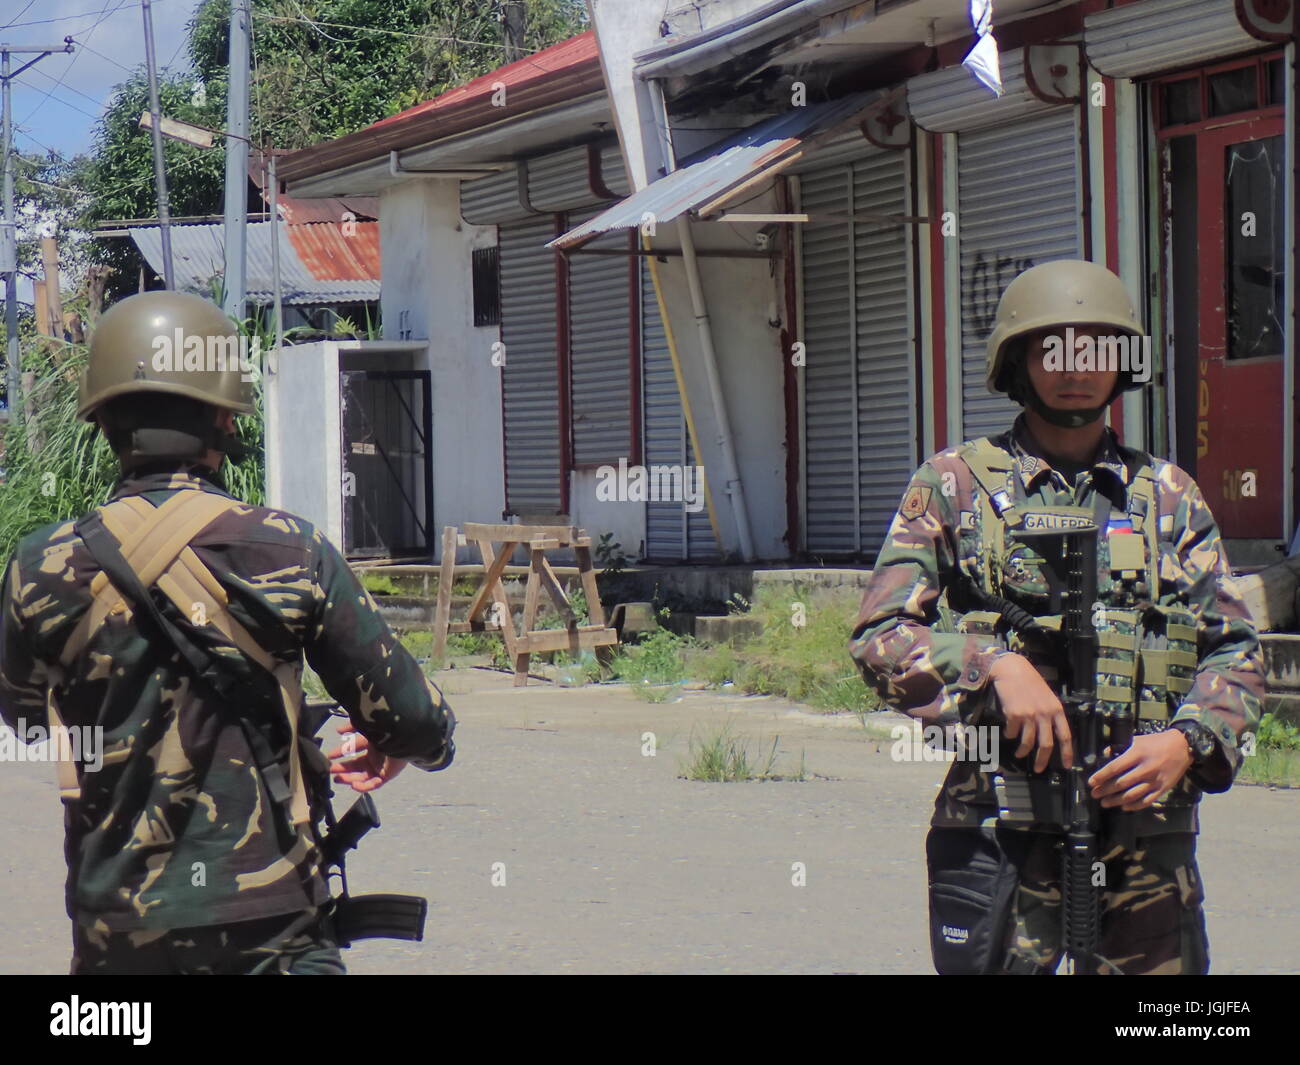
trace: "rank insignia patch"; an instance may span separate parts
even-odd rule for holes
[[[932,493],[932,488],[918,485],[911,488],[907,493],[900,508],[900,512],[905,519],[913,519],[924,513],[927,509]]]

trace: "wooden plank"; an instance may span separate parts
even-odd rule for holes
[[[501,629],[507,652],[512,657],[518,654],[516,637],[509,603],[499,580],[492,584],[494,600],[502,606],[502,625]],[[485,540],[479,542],[480,550],[486,567],[490,570],[497,562],[492,543]],[[501,557],[508,557],[508,552]]]
[[[531,554],[531,570],[526,588],[524,609],[521,628],[524,633],[530,632],[535,627],[542,578],[540,562],[545,559],[542,550],[534,549]]]
[[[523,652],[515,656],[514,660],[515,664],[515,672],[513,682],[513,687],[526,686],[528,678],[530,656],[530,652]]]
[[[602,646],[618,644],[617,630],[595,626],[582,626],[570,629],[542,630],[524,634],[518,638],[522,647],[525,643],[529,652],[592,649]]]
[[[536,539],[556,539],[567,545],[577,537],[576,527],[561,525],[523,525],[467,523],[463,528],[464,535],[469,539],[499,542],[507,541],[518,542]]]
[[[567,623],[576,624],[577,618],[558,578],[549,562],[544,557],[542,561],[543,571],[543,581],[558,611],[564,616]]]
[[[558,539],[537,539],[527,541],[527,546],[531,551],[546,550],[554,550],[564,546]]]
[[[592,624],[601,626],[605,625],[605,616],[598,589],[596,575],[592,567],[591,551],[589,547],[575,548],[575,553],[588,606],[588,615]]]
[[[454,526],[446,526],[443,531],[441,550],[442,554],[435,614],[433,643],[430,655],[435,662],[440,660],[445,652],[448,631],[455,566],[457,534]]]
[[[480,539],[479,544],[483,555],[486,572],[485,580],[471,603],[467,619],[472,621],[476,618],[500,584],[501,573],[508,561],[514,547],[514,542],[507,542],[502,545],[500,556],[493,559],[490,565],[486,562],[490,552],[490,543]]]

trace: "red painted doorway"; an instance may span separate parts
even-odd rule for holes
[[[1284,438],[1285,151],[1280,58],[1263,55],[1157,82],[1155,102],[1160,141],[1166,229],[1165,274],[1171,289],[1166,307],[1174,343],[1172,399],[1177,461],[1195,476],[1226,539],[1283,540]]]

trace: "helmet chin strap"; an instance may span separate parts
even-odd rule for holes
[[[1078,428],[1092,423],[1103,416],[1107,407],[1122,390],[1122,382],[1118,379],[1110,396],[1102,405],[1092,408],[1069,410],[1051,407],[1042,400],[1030,380],[1026,363],[1022,357],[1017,363],[1009,391],[1012,399],[1033,410],[1045,420],[1054,425],[1067,428]]]

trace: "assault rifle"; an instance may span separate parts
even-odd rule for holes
[[[392,938],[410,941],[422,941],[428,903],[424,897],[395,894],[371,894],[353,897],[349,894],[346,875],[346,856],[367,833],[381,824],[375,802],[369,794],[362,794],[341,818],[334,819],[331,801],[332,794],[327,766],[323,774],[318,774],[312,812],[328,826],[318,843],[322,866],[340,880],[341,893],[330,902],[330,914],[339,946],[346,947],[356,940],[372,938]],[[308,700],[305,716],[313,734],[318,731],[327,717],[344,713],[336,702]],[[309,743],[318,745],[320,741],[313,739]]]
[[[1074,754],[1070,769],[1059,768],[1059,755],[1054,753],[1047,780],[999,775],[995,780],[1002,820],[1053,824],[1064,831],[1062,866],[1062,944],[1076,974],[1093,974],[1112,964],[1097,954],[1101,907],[1101,890],[1093,881],[1093,869],[1099,858],[1100,801],[1092,799],[1087,781],[1102,765],[1108,749],[1111,759],[1127,749],[1133,736],[1132,709],[1108,717],[1099,710],[1096,683],[1099,641],[1093,620],[1097,597],[1099,517],[1080,507],[1053,507],[1028,511],[1016,537],[1058,540],[1058,551],[1039,550],[1049,564],[1045,571],[1052,599],[1051,612],[1062,615],[1059,633],[1038,624],[1027,612],[997,596],[982,595],[986,606],[997,611],[1026,640],[1048,650],[1061,673],[1061,701],[1070,725]]]

